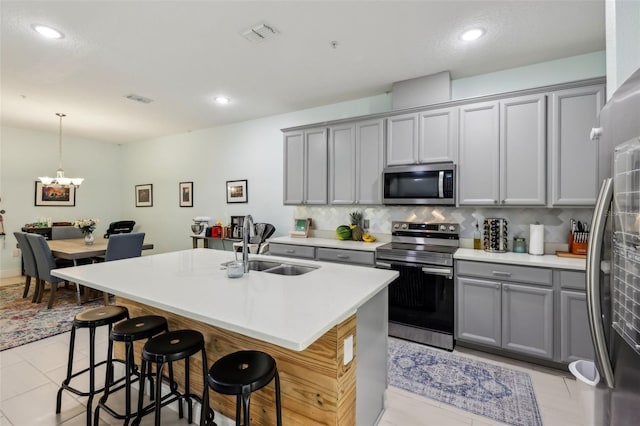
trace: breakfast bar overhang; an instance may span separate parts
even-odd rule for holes
[[[338,425],[373,424],[383,411],[384,392],[387,386],[386,368],[387,352],[388,286],[398,275],[396,271],[321,262],[299,261],[271,256],[251,256],[255,259],[319,267],[308,273],[295,276],[284,276],[254,270],[237,279],[228,278],[223,263],[233,260],[233,253],[206,249],[193,249],[63,269],[53,270],[54,275],[116,296],[116,303],[128,307],[132,317],[149,314],[161,314],[169,320],[170,329],[194,328],[204,333],[209,364],[224,355],[239,350],[260,350],[268,353],[276,359],[281,381],[283,418],[284,424],[315,424]],[[259,425],[275,424],[273,386],[267,386],[252,397],[252,423]],[[210,406],[229,418],[235,417],[235,398],[210,392]],[[191,364],[192,385],[198,393],[202,389],[201,365],[194,359]],[[141,346],[136,346],[136,357],[140,354]],[[178,368],[176,377],[183,377]]]

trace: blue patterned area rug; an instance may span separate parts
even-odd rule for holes
[[[542,422],[530,376],[526,373],[466,358],[444,351],[399,339],[389,338],[388,372],[390,385],[442,402],[452,405],[458,408],[515,426],[541,426]]]

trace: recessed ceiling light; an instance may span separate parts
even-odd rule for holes
[[[63,34],[59,31],[53,28],[47,26],[36,24],[32,25],[32,27],[34,30],[46,38],[57,39],[63,38]]]
[[[217,96],[215,99],[216,103],[221,104],[226,104],[230,102],[230,100],[228,97],[222,96]]]
[[[460,38],[465,41],[471,41],[476,40],[483,36],[485,32],[483,29],[477,28],[466,31],[462,34]]]

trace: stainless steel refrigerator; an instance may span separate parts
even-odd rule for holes
[[[600,128],[592,130],[592,137],[599,136],[601,147],[610,151],[601,156],[601,161],[613,161],[611,177],[604,180],[593,215],[587,260],[587,300],[590,328],[596,356],[596,364],[601,379],[595,390],[594,413],[594,425],[617,426],[636,425],[640,424],[640,68],[618,89],[599,114]]]

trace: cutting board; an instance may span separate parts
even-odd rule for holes
[[[571,252],[556,251],[556,255],[559,257],[573,258],[586,259],[586,255],[577,254],[569,253]]]

